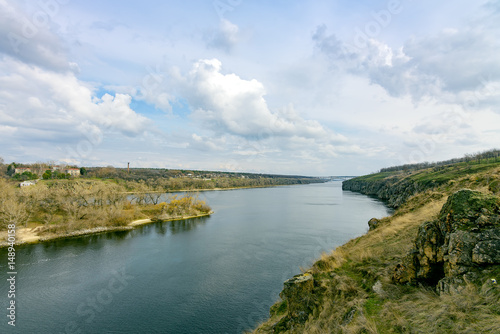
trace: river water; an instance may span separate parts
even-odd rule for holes
[[[200,194],[216,212],[210,217],[145,225],[132,231],[109,233],[18,247],[16,251],[16,328],[7,325],[8,290],[7,277],[7,251],[0,249],[0,297],[3,311],[0,332],[5,333],[238,333],[253,327],[268,316],[269,307],[277,300],[285,280],[300,272],[300,267],[307,268],[325,251],[330,250],[367,231],[367,221],[373,217],[382,217],[390,214],[389,209],[375,199],[359,194],[341,190],[341,182],[239,190],[206,192]]]

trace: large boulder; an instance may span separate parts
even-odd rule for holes
[[[284,288],[280,295],[282,299],[287,300],[287,306],[288,316],[299,321],[305,321],[312,310],[312,306],[309,299],[314,287],[314,282],[312,274],[306,273],[301,275],[297,275],[284,282]]]
[[[425,223],[420,227],[412,250],[394,270],[393,281],[400,283],[421,283],[438,286],[438,290],[442,292],[458,291],[458,285],[469,282],[479,272],[486,267],[500,264],[500,201],[498,197],[471,190],[461,190],[450,196],[444,205],[436,221]]]
[[[380,220],[376,218],[373,218],[368,221],[369,229],[370,231],[375,229],[379,226],[380,222]]]
[[[314,294],[314,279],[312,274],[308,272],[295,276],[284,282],[284,288],[280,294],[283,301],[286,301],[287,309],[287,313],[279,322],[274,325],[274,331],[276,333],[292,329],[298,325],[305,323],[309,316],[313,311],[315,307]]]

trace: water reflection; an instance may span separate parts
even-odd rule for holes
[[[69,238],[59,239],[48,242],[43,242],[42,244],[44,249],[48,251],[51,250],[55,250],[70,246],[74,248],[80,248],[84,249],[91,245],[93,249],[99,249],[103,248],[106,244],[101,241],[108,240],[114,240],[118,242],[125,240],[131,231],[126,230],[122,231],[108,232],[88,235]]]
[[[175,234],[184,232],[188,232],[196,228],[198,225],[205,224],[208,219],[210,219],[210,217],[200,217],[196,218],[184,220],[174,221],[169,222],[169,227],[172,234]]]
[[[101,241],[108,240],[113,240],[119,243],[135,236],[152,234],[153,229],[155,233],[162,235],[167,235],[169,231],[173,234],[188,232],[194,229],[198,226],[206,223],[210,216],[203,217],[199,217],[182,220],[157,222],[140,226],[132,230],[108,232],[82,236],[55,240],[48,242],[41,243],[42,247],[47,251],[52,251],[66,247],[80,248],[84,249],[90,246],[97,250],[105,247],[106,243]],[[19,246],[25,248],[29,255],[34,248],[29,245]]]
[[[184,232],[188,232],[194,229],[198,226],[206,223],[210,216],[206,216],[204,217],[200,217],[181,220],[170,221],[158,222],[146,225],[138,229],[140,234],[149,234],[153,228],[155,232],[161,235],[167,235],[170,230],[170,234],[175,234]]]

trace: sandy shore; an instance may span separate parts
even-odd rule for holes
[[[25,244],[29,244],[54,240],[59,239],[68,238],[86,235],[108,232],[130,230],[142,225],[153,223],[154,221],[148,218],[149,219],[141,219],[130,222],[128,225],[116,227],[98,227],[90,229],[80,230],[64,234],[38,235],[42,228],[42,226],[32,228],[28,227],[21,227],[16,229],[15,242],[16,245]],[[189,219],[207,216],[213,214],[213,210],[208,213],[188,216],[174,217],[170,219],[162,220],[165,221],[172,221]],[[0,248],[8,246],[7,239],[7,231],[0,231]]]

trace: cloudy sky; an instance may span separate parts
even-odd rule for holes
[[[415,162],[444,160],[500,146],[500,1],[412,1],[276,0],[111,1],[42,0],[38,1],[0,0],[0,155],[5,161],[29,162],[53,160],[87,166],[131,166],[315,175],[358,175],[373,172],[383,167]]]

